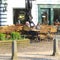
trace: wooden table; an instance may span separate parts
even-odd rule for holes
[[[34,28],[30,28],[30,30],[26,30],[28,31],[24,30],[25,33],[23,33],[27,35],[26,36],[30,37],[33,41],[34,39],[40,41],[39,35],[40,31],[40,30]]]

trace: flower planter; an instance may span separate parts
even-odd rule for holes
[[[28,46],[30,44],[30,40],[28,39],[22,39],[20,40],[15,40],[17,41],[17,45],[22,46]],[[4,41],[0,41],[0,46],[3,46],[8,45],[12,46],[12,40],[2,40]]]

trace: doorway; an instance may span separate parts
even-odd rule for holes
[[[51,22],[50,15],[50,8],[42,8],[40,9],[41,15],[41,24],[50,24],[51,23],[50,20]]]
[[[53,9],[54,11],[54,22],[58,22],[56,21],[60,22],[60,8],[55,8]]]
[[[26,14],[25,9],[21,8],[23,9],[15,8],[13,10],[13,23],[16,24],[18,23],[19,25],[21,22],[23,25],[26,19]]]

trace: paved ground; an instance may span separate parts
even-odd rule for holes
[[[60,60],[60,58],[57,56],[51,56],[48,54],[50,53],[46,54],[47,52],[44,52],[44,54],[40,53],[41,54],[36,53],[30,54],[21,54],[19,57],[20,60]],[[31,53],[31,52],[30,51],[30,53]]]
[[[18,45],[18,54],[17,54],[18,55],[18,60],[60,60],[60,56],[51,56],[53,51],[53,41],[49,41],[49,42],[48,41],[42,41],[38,43],[32,43],[29,46],[26,47],[26,46],[25,47],[22,47],[20,45]],[[6,48],[0,46],[0,60],[11,60],[11,46],[10,47],[9,46]],[[59,45],[59,50],[60,50],[60,40],[58,45]],[[60,52],[60,51],[59,52]]]
[[[48,53],[50,52],[32,52],[34,53],[28,52],[29,53],[24,52],[26,53],[19,53],[17,57],[18,60],[60,60],[60,56],[52,56]],[[11,60],[11,53],[10,55],[8,54],[3,54],[5,55],[0,55],[0,60]]]
[[[0,54],[0,60],[11,60],[11,56],[7,56],[3,55],[1,56]]]
[[[18,50],[19,54],[21,52],[43,52],[50,51],[48,52],[53,51],[53,41],[42,41],[38,43],[31,43],[30,46],[25,47],[21,48],[21,46],[18,46]],[[60,40],[58,44],[59,49],[60,51]]]

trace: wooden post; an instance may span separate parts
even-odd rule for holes
[[[16,40],[13,40],[12,43],[12,60],[17,60],[17,45]]]
[[[59,52],[58,49],[59,51],[58,46],[58,37],[56,37],[53,41],[53,56],[58,56],[59,54]],[[57,34],[57,36],[58,36],[58,35]]]

